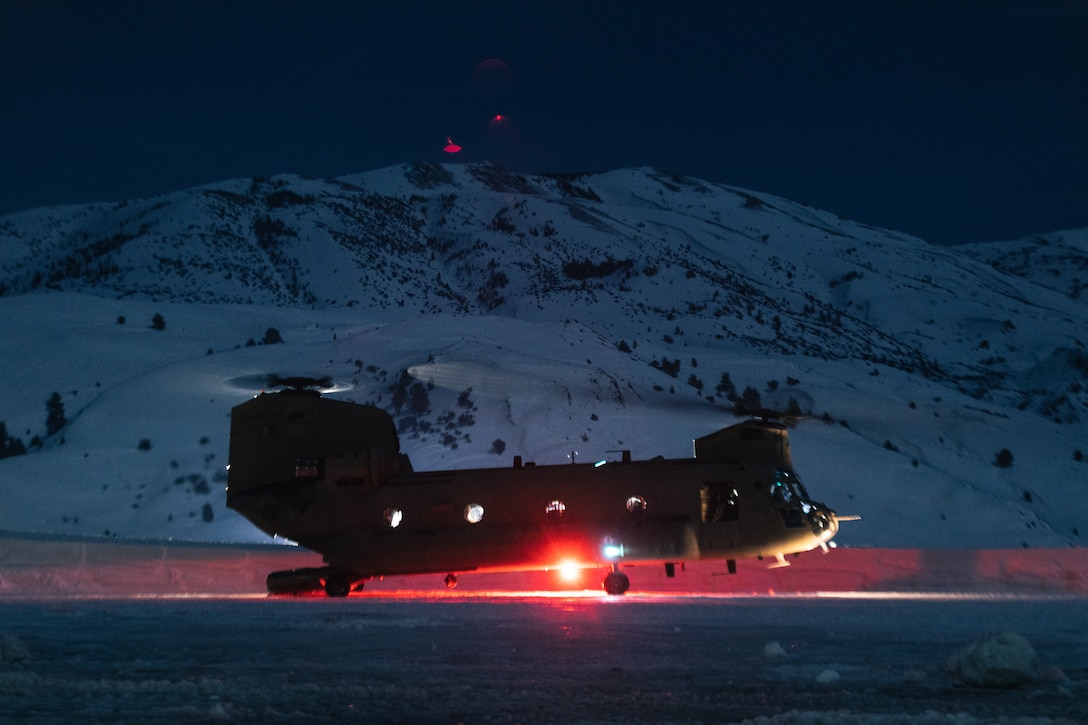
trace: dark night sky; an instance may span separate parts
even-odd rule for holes
[[[795,199],[870,224],[906,231],[938,243],[993,241],[1088,224],[1088,1],[949,2],[752,0],[734,2],[598,1],[391,3],[304,2],[0,0],[0,215],[42,205],[137,198],[230,178],[289,173],[327,178],[417,160],[464,161],[490,159],[518,171],[594,171],[648,165]],[[465,150],[454,156],[442,152],[448,135]]]

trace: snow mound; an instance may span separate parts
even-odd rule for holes
[[[960,681],[972,687],[993,688],[1015,688],[1033,681],[1039,664],[1035,650],[1025,637],[1015,632],[1004,632],[984,636],[975,642],[953,654],[949,659],[948,668]]]
[[[23,641],[12,635],[8,634],[4,634],[0,646],[0,658],[5,663],[12,664],[25,662],[30,659],[29,649]]]

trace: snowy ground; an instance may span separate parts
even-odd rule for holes
[[[574,722],[833,723],[1043,724],[1088,722],[1088,610],[1082,598],[1000,595],[884,598],[824,597],[678,597],[653,593],[616,598],[586,593],[528,597],[392,597],[374,594],[348,599],[185,598],[49,599],[0,602],[0,630],[6,641],[0,664],[0,721],[47,722],[371,721],[376,722]],[[959,684],[945,669],[949,656],[984,632],[1018,631],[1032,643],[1041,663],[1039,678],[1022,688],[1002,690],[976,689]]]
[[[263,578],[271,570],[320,564],[317,555],[290,546],[245,547],[0,536],[0,722],[100,722],[321,721],[426,722],[672,722],[793,724],[842,723],[965,725],[992,723],[1047,725],[1088,722],[1088,591],[1084,549],[960,550],[842,549],[798,557],[784,570],[746,559],[730,577],[719,562],[693,562],[668,579],[659,566],[631,568],[632,591],[625,598],[608,598],[599,590],[600,572],[585,570],[580,581],[562,583],[557,572],[463,574],[456,590],[446,591],[440,575],[387,578],[344,600],[313,597],[267,598]],[[969,688],[946,668],[950,657],[982,636],[1018,632],[1034,650],[1026,684],[1012,689]]]

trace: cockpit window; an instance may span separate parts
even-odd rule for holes
[[[811,499],[802,482],[796,473],[788,473],[792,484],[801,497],[803,499],[807,501]]]
[[[786,526],[792,528],[804,526],[804,514],[808,513],[812,507],[806,491],[797,476],[791,472],[778,470],[770,489],[770,493],[776,504]]]
[[[778,500],[789,502],[795,501],[800,502],[809,502],[809,497],[807,491],[796,474],[788,471],[781,471],[776,471],[776,477],[771,489],[772,495]]]
[[[788,485],[784,481],[776,479],[771,488],[771,494],[776,501],[783,504],[792,504],[795,499],[794,493]]]

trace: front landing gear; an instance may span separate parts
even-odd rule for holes
[[[628,577],[624,574],[614,570],[605,576],[603,583],[603,587],[607,594],[612,595],[622,595],[630,588],[630,582]]]

